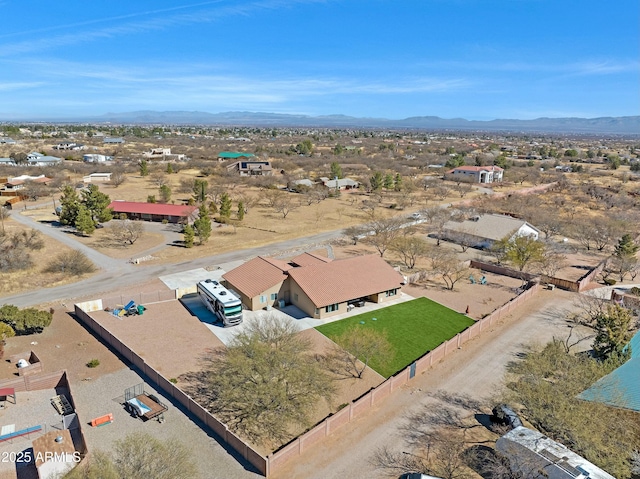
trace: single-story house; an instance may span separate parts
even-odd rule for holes
[[[227,170],[236,172],[240,174],[240,176],[268,176],[272,175],[272,164],[268,161],[238,161],[226,166]]]
[[[113,157],[105,155],[99,154],[87,154],[83,155],[83,162],[98,163],[110,161],[114,158]]]
[[[320,319],[347,312],[349,305],[364,300],[379,303],[391,299],[400,293],[403,277],[378,255],[370,255],[334,260],[308,253],[304,253],[287,261],[269,258],[257,257],[222,275],[228,287],[238,293],[245,307],[251,310],[258,310],[275,306],[282,307],[288,304],[294,305],[311,317]]]
[[[524,477],[535,477],[551,479],[615,479],[613,476],[561,444],[534,430],[520,426],[513,429],[498,439],[496,443],[496,448],[502,455],[507,457],[512,471],[522,473]]]
[[[508,237],[510,240],[518,236],[530,236],[537,240],[540,235],[540,230],[523,220],[504,215],[493,214],[477,215],[462,222],[452,221],[448,221],[443,228],[443,237],[454,242],[463,236],[465,244],[478,248],[488,248],[494,243]]]
[[[15,161],[11,158],[0,158],[0,165],[12,166],[16,166],[16,165]]]
[[[4,192],[12,193],[21,190],[26,187],[28,182],[46,184],[52,180],[44,175],[36,176],[24,175],[20,175],[20,176],[8,178],[1,189]]]
[[[125,140],[123,138],[119,137],[106,137],[103,139],[103,143],[110,144],[124,144],[125,142]]]
[[[330,179],[326,177],[321,177],[320,180],[324,186],[330,189],[348,190],[352,189],[356,189],[359,187],[359,183],[357,181],[347,178],[337,179]]]
[[[309,179],[301,179],[297,180],[294,180],[293,183],[296,186],[305,186],[310,188],[314,186],[315,184],[314,182]]]
[[[114,215],[126,214],[128,219],[137,219],[149,221],[161,221],[166,220],[170,223],[187,223],[191,224],[197,217],[198,208],[194,206],[153,203],[135,202],[115,200],[111,202],[108,207],[113,210]]]
[[[74,142],[62,142],[57,145],[53,145],[53,149],[62,150],[81,150],[85,149],[85,145]]]
[[[62,162],[62,159],[57,157],[52,156],[48,156],[37,152],[32,152],[27,155],[27,161],[28,165],[33,166],[49,166],[58,164]]]
[[[83,177],[83,183],[105,183],[111,181],[111,179],[112,173],[93,173],[91,174]]]
[[[172,154],[170,148],[153,148],[149,151],[142,153],[145,158],[153,159],[174,160],[182,161],[187,157],[183,154]]]
[[[230,160],[238,160],[242,158],[253,158],[255,155],[251,153],[239,152],[231,152],[223,151],[218,154],[217,158],[219,162]]]
[[[0,137],[0,144],[16,144],[17,142],[11,138],[7,137]]]
[[[502,182],[504,169],[497,166],[460,166],[448,171],[447,174],[455,179],[460,177],[473,179],[473,182],[478,183],[487,183]]]

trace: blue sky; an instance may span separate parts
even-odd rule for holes
[[[0,0],[0,120],[61,118],[140,110],[256,111],[318,115],[337,114],[398,119],[413,116],[478,119],[512,118],[625,116],[640,115],[640,3],[636,0],[355,0],[276,0],[152,1],[108,2],[104,0],[24,1]]]

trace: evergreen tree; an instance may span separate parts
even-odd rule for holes
[[[609,358],[624,360],[623,349],[631,339],[632,323],[631,311],[618,305],[608,305],[607,310],[599,314],[596,320],[596,336],[594,340],[593,347],[594,351],[598,357],[605,360]]]
[[[615,247],[614,256],[621,258],[633,258],[636,254],[640,248],[640,246],[636,244],[630,234],[624,234],[620,239],[618,243]]]
[[[238,202],[237,218],[240,222],[241,221],[244,219],[245,210],[244,212],[244,203],[241,201]]]
[[[80,199],[72,186],[65,186],[63,190],[63,194],[60,199],[61,209],[59,217],[60,223],[64,225],[75,226],[79,208],[80,206]]]
[[[203,179],[195,179],[193,187],[194,196],[194,200],[199,203],[203,203],[206,201],[208,185],[207,181]]]
[[[379,191],[382,188],[384,179],[383,175],[380,171],[376,171],[372,177],[370,178],[371,190],[375,192],[375,191]]]
[[[143,177],[147,176],[149,173],[148,167],[148,163],[145,159],[141,160],[139,164],[140,174]]]
[[[401,173],[397,173],[394,180],[394,190],[397,191],[401,191],[402,187],[402,176],[399,174]]]
[[[100,191],[97,185],[90,184],[86,190],[82,192],[82,204],[89,210],[92,220],[102,222],[106,222],[112,220],[112,210],[107,207],[111,201],[109,196]]]
[[[337,177],[339,179],[343,178],[343,174],[341,166],[338,162],[332,162],[330,166],[331,172],[331,178],[333,179]]]
[[[224,217],[225,218],[229,218],[231,214],[232,203],[230,198],[227,193],[222,193],[222,194],[220,198],[220,216]]]
[[[92,234],[95,230],[95,223],[88,208],[81,204],[78,209],[78,212],[75,223],[75,228],[82,233],[88,235]]]
[[[388,189],[393,189],[394,185],[394,177],[389,173],[384,176],[383,185],[385,189],[390,190]]]
[[[185,225],[184,230],[183,228],[184,239],[184,243],[186,248],[192,248],[194,245],[195,232],[193,227],[190,225]]]
[[[171,163],[167,163],[166,173],[169,174],[175,173],[174,172],[174,171]]]
[[[159,190],[161,201],[161,202],[166,203],[170,202],[171,196],[171,190],[169,186],[165,184],[161,186],[160,186]]]
[[[203,203],[199,208],[199,218],[195,221],[193,225],[195,232],[198,236],[199,244],[204,244],[209,240],[212,230],[211,220],[208,215],[208,211],[206,206]]]

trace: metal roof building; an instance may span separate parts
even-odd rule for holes
[[[640,412],[640,331],[633,336],[630,342],[631,352],[631,357],[628,361],[606,376],[597,381],[588,389],[582,392],[578,397],[584,400],[601,402],[612,406],[624,408]]]

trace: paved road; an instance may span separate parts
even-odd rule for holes
[[[235,251],[174,264],[156,265],[135,265],[127,264],[126,260],[114,259],[94,251],[78,242],[71,236],[47,225],[41,224],[28,218],[15,214],[11,216],[24,224],[37,229],[76,249],[82,249],[101,269],[100,273],[81,281],[66,285],[8,296],[0,297],[0,304],[12,304],[23,307],[56,301],[67,303],[74,299],[92,295],[96,296],[114,289],[147,282],[160,276],[198,268],[208,267],[231,262],[244,260],[259,255],[271,255],[278,252],[300,249],[306,245],[315,245],[335,239],[342,235],[341,230],[326,232],[311,236],[293,239],[269,245]]]

